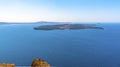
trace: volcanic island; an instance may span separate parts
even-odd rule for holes
[[[88,24],[58,24],[54,25],[43,25],[36,27],[33,28],[36,30],[74,30],[87,29],[96,29],[103,30],[105,28],[101,27],[97,27],[96,25]]]

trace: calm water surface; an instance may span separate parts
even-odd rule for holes
[[[116,24],[98,24],[98,26],[101,26],[105,28],[105,30],[94,30],[90,29],[84,30],[59,30],[45,31],[35,30],[32,28],[40,25],[42,24],[29,24],[11,25],[0,25],[0,63],[16,63],[14,64],[19,65],[26,66],[31,65],[32,61],[37,57],[41,58],[45,60],[53,66],[60,67],[120,67],[120,24]]]

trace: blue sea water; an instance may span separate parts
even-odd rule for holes
[[[84,30],[59,30],[45,31],[35,30],[32,28],[43,24],[26,24],[8,25],[0,25],[0,63],[14,63],[18,66],[27,66],[31,65],[32,61],[37,57],[38,57],[46,61],[50,64],[55,67],[120,67],[120,24],[118,23],[111,23],[105,24],[99,24],[96,26],[100,26],[106,28],[103,30],[88,29]]]

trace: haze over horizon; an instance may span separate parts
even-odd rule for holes
[[[119,9],[120,4],[120,0],[0,0],[0,22],[29,22],[44,21],[48,21],[69,22],[120,22],[120,7]]]

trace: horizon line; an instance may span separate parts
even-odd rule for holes
[[[52,22],[55,23],[53,22],[57,23],[55,22],[60,23],[120,23],[120,21],[100,21],[102,22],[98,21],[12,21],[14,22],[10,21],[0,21],[0,23],[37,23],[41,22],[42,24],[42,22],[46,23],[50,23]]]

